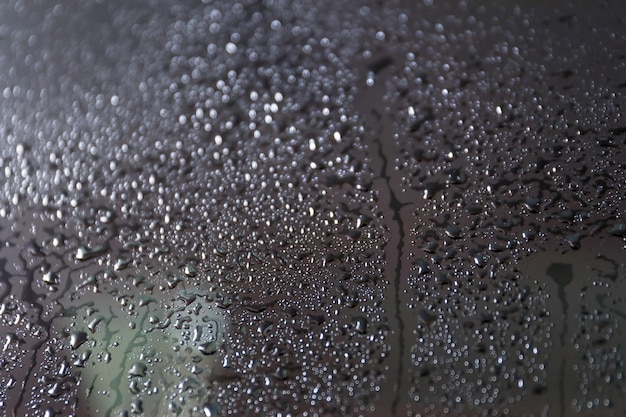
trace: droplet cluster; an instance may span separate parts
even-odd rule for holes
[[[9,415],[37,416],[338,415],[592,415],[621,416],[624,403],[623,317],[626,173],[624,110],[625,37],[619,4],[582,11],[579,7],[460,2],[373,3],[276,1],[84,2],[74,6],[12,0],[0,5],[0,406]]]

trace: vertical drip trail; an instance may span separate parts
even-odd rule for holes
[[[393,275],[393,285],[395,293],[394,299],[395,307],[395,319],[397,327],[398,337],[398,352],[396,356],[397,370],[396,380],[394,386],[396,391],[391,405],[392,409],[392,415],[397,416],[400,399],[404,387],[402,382],[403,374],[403,362],[406,350],[405,343],[405,325],[403,320],[402,307],[402,285],[404,249],[405,232],[403,219],[401,213],[402,206],[389,185],[391,180],[387,175],[381,177],[385,179],[389,188],[389,202],[388,207],[393,212],[392,221],[393,227],[390,227],[390,235],[395,235],[389,242],[391,247],[397,248],[397,254],[391,263],[389,270]],[[379,152],[386,166],[387,161],[382,153],[382,147],[379,142]]]
[[[566,348],[566,338],[569,331],[568,326],[568,303],[565,289],[573,280],[573,267],[571,264],[559,263],[552,263],[548,268],[546,272],[548,276],[552,278],[555,283],[558,287],[558,296],[562,312],[562,321],[560,336],[560,347],[563,352]],[[564,417],[566,408],[565,399],[565,385],[566,379],[565,375],[566,365],[566,355],[562,355],[559,372],[559,389],[560,417]]]
[[[407,292],[407,278],[410,271],[407,250],[409,246],[406,240],[408,227],[413,224],[411,209],[416,197],[412,191],[405,192],[401,187],[401,182],[394,168],[394,160],[397,154],[397,147],[394,141],[394,121],[392,112],[386,107],[383,98],[385,91],[385,80],[377,73],[378,79],[372,84],[366,84],[365,77],[361,77],[362,90],[356,101],[357,108],[364,121],[365,131],[364,139],[369,149],[370,164],[375,177],[374,185],[378,195],[379,207],[382,212],[388,228],[388,241],[385,245],[384,249],[387,266],[384,273],[387,282],[391,284],[384,302],[387,312],[394,318],[389,322],[392,336],[388,375],[390,383],[382,387],[381,402],[377,408],[377,415],[400,415],[399,408],[401,404],[406,403],[409,386],[409,373],[407,369],[410,364],[410,351],[407,347],[407,327],[404,320],[408,315],[406,300],[403,294]],[[391,65],[393,61],[390,57],[383,57],[377,61],[384,61]],[[387,70],[382,70],[383,77]]]

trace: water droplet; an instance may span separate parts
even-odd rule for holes
[[[198,351],[204,355],[212,355],[216,353],[218,349],[218,345],[217,341],[213,341],[209,342],[206,342],[199,345],[198,346]]]
[[[456,239],[460,238],[462,234],[462,230],[459,226],[452,224],[447,226],[446,225],[445,231],[446,235],[454,239]]]
[[[81,261],[90,259],[101,255],[107,252],[109,246],[105,245],[101,245],[90,248],[83,246],[78,248],[76,254],[76,259]]]
[[[147,367],[145,363],[139,362],[134,364],[133,364],[129,371],[129,376],[132,377],[145,377],[147,373]]]
[[[70,335],[70,344],[73,349],[76,349],[86,342],[88,338],[88,336],[86,332],[78,331],[76,332],[71,332]]]

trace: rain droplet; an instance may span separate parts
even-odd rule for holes
[[[95,247],[91,249],[86,247],[79,247],[76,253],[76,260],[87,260],[99,256],[103,254],[108,250],[108,246],[106,244],[104,245],[95,246]]]

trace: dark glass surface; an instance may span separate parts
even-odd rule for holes
[[[444,416],[625,416],[624,333],[626,270],[626,99],[626,4],[622,2],[447,2],[153,1],[9,1],[0,3],[0,414],[8,416]]]

